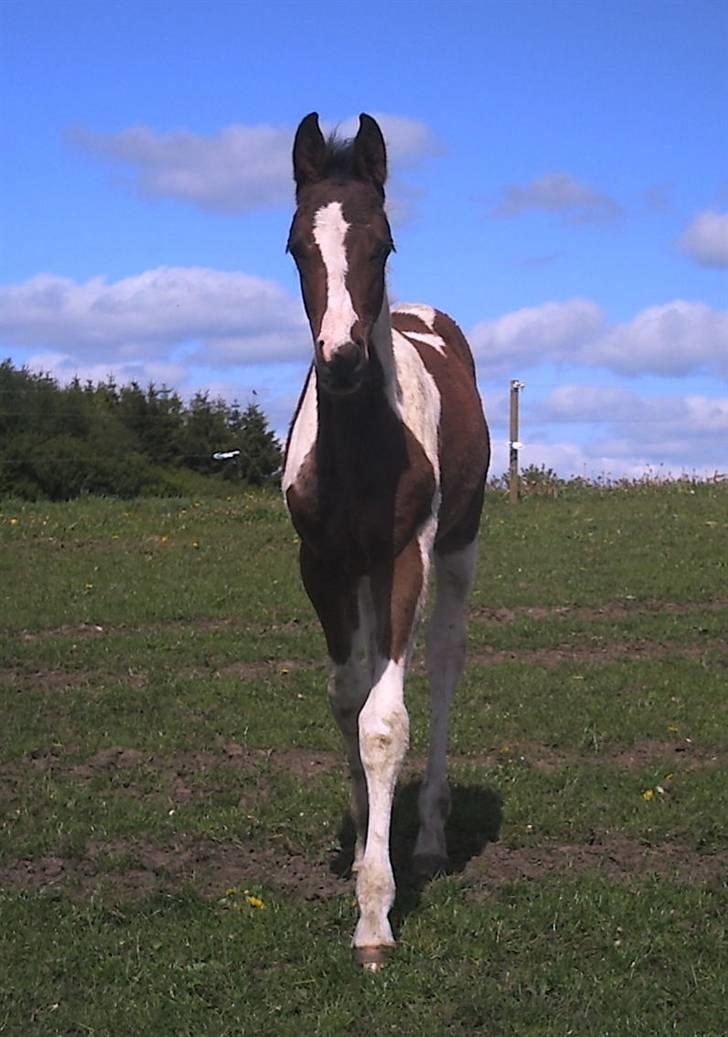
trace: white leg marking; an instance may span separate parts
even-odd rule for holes
[[[314,217],[314,239],[320,251],[327,275],[327,303],[318,337],[323,341],[322,353],[325,360],[330,360],[338,347],[351,341],[351,331],[357,317],[346,283],[346,275],[348,268],[345,240],[349,225],[343,216],[341,202],[331,202],[317,211]]]
[[[360,914],[353,940],[354,947],[375,947],[392,945],[394,940],[388,916],[394,900],[395,886],[391,864],[389,842],[393,796],[397,778],[409,741],[409,718],[405,707],[403,690],[405,661],[379,660],[380,673],[359,716],[359,747],[368,790],[369,810],[366,848],[358,870],[356,888]]]
[[[429,871],[443,867],[448,863],[444,828],[450,808],[450,797],[447,779],[448,714],[452,694],[463,672],[465,656],[465,632],[464,605],[473,577],[477,556],[477,539],[462,550],[440,557],[435,554],[436,600],[428,631],[427,662],[431,693],[431,738],[428,764],[419,799],[420,827],[414,853],[422,870]]]

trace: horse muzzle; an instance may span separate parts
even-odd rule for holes
[[[367,351],[364,341],[353,341],[342,344],[332,351],[328,358],[324,357],[322,349],[316,349],[316,370],[321,388],[331,395],[340,396],[350,395],[358,390],[363,381],[367,365]]]

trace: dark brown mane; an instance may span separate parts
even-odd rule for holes
[[[322,171],[322,178],[339,180],[362,179],[361,174],[356,165],[354,157],[353,139],[339,137],[334,131],[325,138],[325,153]]]

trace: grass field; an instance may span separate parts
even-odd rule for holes
[[[452,720],[451,874],[419,887],[409,874],[417,788],[427,737],[426,686],[417,659],[408,685],[413,744],[398,795],[393,843],[400,890],[394,916],[400,943],[389,968],[379,975],[364,974],[353,962],[348,944],[355,920],[346,771],[326,699],[323,640],[297,579],[295,540],[278,498],[258,493],[225,499],[118,501],[92,499],[61,505],[6,503],[0,512],[0,1034],[129,1037],[382,1034],[511,1037],[724,1037],[728,1030],[728,484],[675,484],[618,490],[571,488],[557,498],[533,497],[514,507],[492,493],[470,613],[470,660]]]

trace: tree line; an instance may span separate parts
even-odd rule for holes
[[[136,381],[119,387],[112,377],[96,383],[76,379],[64,386],[49,374],[33,372],[8,360],[0,363],[0,497],[14,496],[26,499],[69,499],[87,493],[131,497],[143,494],[184,494],[199,484],[200,476],[260,485],[275,479],[281,466],[281,447],[260,406],[251,401],[245,408],[198,391],[187,404],[175,391],[152,384],[143,389]],[[213,454],[239,451],[232,458],[214,459]]]

